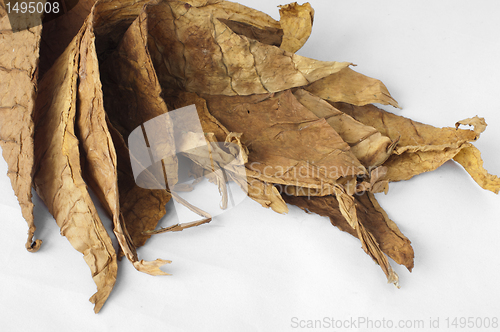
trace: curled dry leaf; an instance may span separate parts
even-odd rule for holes
[[[350,105],[345,103],[335,103],[334,106],[341,111],[351,116],[362,123],[376,128],[381,134],[387,136],[393,141],[399,141],[392,153],[399,155],[405,152],[432,151],[441,151],[447,148],[458,148],[465,143],[478,139],[478,134],[471,130],[463,130],[450,127],[442,128],[438,128],[409,119],[383,110],[373,105],[359,106]]]
[[[462,148],[453,158],[456,162],[462,165],[465,169],[471,176],[474,180],[477,183],[484,189],[489,190],[497,194],[500,190],[500,177],[490,174],[485,170],[483,166],[483,162],[481,158],[480,152],[477,148],[472,145],[470,145]]]
[[[8,165],[8,175],[21,207],[22,214],[28,225],[28,235],[26,246],[27,251],[36,252],[40,247],[42,240],[34,240],[35,227],[31,197],[34,156],[33,136],[34,132],[34,125],[32,119],[36,94],[38,74],[37,65],[42,27],[33,22],[29,23],[34,28],[13,32],[2,0],[0,0],[0,10],[4,11],[0,14],[0,144],[4,158]],[[40,17],[23,16],[31,20],[40,21]]]
[[[296,2],[289,4],[280,6],[280,24],[284,34],[282,42],[280,46],[283,50],[294,53],[298,51],[305,43],[311,34],[314,17],[314,11],[308,2],[302,5],[298,5]]]
[[[355,106],[343,103],[334,103],[335,107],[363,123],[376,128],[379,132],[393,140],[398,140],[398,144],[393,151],[393,155],[383,164],[387,169],[386,180],[393,181],[407,180],[416,175],[436,169],[447,161],[453,159],[461,150],[472,146],[470,142],[477,140],[486,126],[485,120],[477,117],[458,122],[457,124],[469,124],[475,126],[474,130],[466,130],[452,127],[438,128],[411,120],[380,109],[372,105],[360,106]],[[475,157],[475,153],[465,153],[461,156],[467,156],[472,159],[467,161],[459,157],[462,165],[470,161],[479,173],[487,174]],[[474,180],[478,181],[478,176],[473,176]],[[488,190],[495,192],[494,186]]]
[[[123,217],[126,228],[131,237],[133,246],[137,248],[144,245],[151,235],[144,232],[155,229],[159,221],[166,213],[165,205],[169,202],[172,196],[168,191],[159,189],[146,189],[136,186],[131,164],[129,150],[121,134],[109,123],[108,124],[117,155],[118,169],[118,182],[120,202],[120,211]]]
[[[64,51],[68,46],[81,28],[90,12],[96,0],[78,0],[77,4],[69,11],[57,18],[48,22],[44,23],[40,48],[41,47],[39,68],[40,78],[49,70],[56,60]]]
[[[177,109],[194,104],[197,110],[199,120],[204,132],[213,134],[217,142],[224,142],[228,139],[235,138],[214,116],[209,113],[206,101],[195,93],[180,92],[175,98],[166,99],[171,109]],[[288,209],[277,189],[272,184],[264,182],[256,178],[248,177],[246,185],[238,182],[239,178],[235,179],[241,187],[245,187],[248,191],[248,196],[259,203],[266,208],[270,208],[279,213],[287,213]],[[195,163],[192,170],[194,178],[199,178],[207,174],[202,167]],[[242,146],[238,137],[236,144],[241,146],[242,153],[247,148]],[[258,95],[257,100],[263,97]],[[184,123],[183,127],[187,127]]]
[[[476,117],[464,119],[464,120],[459,121],[455,124],[455,128],[457,128],[458,129],[460,125],[466,125],[473,126],[473,131],[476,133],[477,137],[486,129],[487,125],[484,119],[485,118],[480,118],[476,116]]]

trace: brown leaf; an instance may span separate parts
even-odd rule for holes
[[[282,43],[283,37],[283,30],[279,28],[269,27],[259,28],[251,24],[220,18],[218,19],[231,29],[235,33],[260,42],[264,44],[271,45],[279,47]]]
[[[34,177],[36,190],[54,217],[61,230],[61,234],[67,238],[75,249],[82,253],[91,270],[93,279],[97,286],[97,292],[91,297],[90,301],[95,304],[94,312],[99,312],[110,293],[116,280],[117,268],[116,255],[110,238],[98,217],[97,212],[89,195],[81,173],[79,142],[75,135],[74,122],[75,121],[79,52],[84,28],[77,35],[63,54],[46,74],[40,82],[35,112],[35,158],[36,172]]]
[[[243,133],[242,142],[250,150],[247,168],[247,176],[269,183],[276,183],[308,188],[316,188],[328,191],[341,178],[349,178],[366,173],[365,169],[351,152],[349,147],[324,119],[320,119],[299,103],[290,90],[274,95],[260,95],[244,97],[205,96],[209,110],[229,131]]]
[[[473,130],[466,130],[449,127],[439,128],[417,122],[380,109],[372,105],[360,106],[355,106],[342,103],[334,103],[335,107],[366,125],[372,126],[385,136],[398,143],[393,151],[393,155],[383,164],[388,170],[385,178],[390,181],[406,180],[421,173],[434,170],[452,158],[463,148],[470,146],[469,142],[475,141],[480,135]]]
[[[250,178],[248,181],[248,196],[266,208],[270,208],[274,211],[278,213],[288,213],[288,208],[280,193],[273,184],[265,182],[255,178]]]
[[[29,24],[36,27],[14,33],[9,22],[9,18],[4,11],[0,21],[0,144],[4,158],[8,165],[8,175],[21,207],[22,214],[28,225],[28,238],[25,246],[28,251],[35,252],[40,248],[42,240],[34,240],[35,227],[31,197],[34,155],[34,147],[33,143],[34,125],[32,119],[37,86],[37,65],[39,54],[39,46],[42,30],[41,25]],[[1,0],[0,8],[4,8]]]
[[[294,53],[298,51],[305,43],[311,34],[314,15],[314,11],[308,2],[298,6],[297,2],[296,2],[280,6],[280,25],[284,32],[283,41],[280,47],[286,51]]]
[[[383,110],[373,105],[360,106],[356,106],[343,103],[335,103],[334,106],[341,111],[351,116],[366,125],[372,126],[384,135],[394,141],[398,140],[398,144],[394,150],[394,154],[400,154],[404,152],[429,151],[438,151],[447,148],[457,148],[467,142],[474,141],[478,136],[474,131],[458,129],[450,127],[438,128],[409,119]]]
[[[452,158],[464,167],[474,180],[477,183],[484,189],[489,190],[497,194],[500,190],[500,177],[490,174],[485,170],[483,166],[483,162],[481,158],[480,152],[477,148],[472,145],[463,148]]]
[[[219,142],[224,142],[229,133],[229,131],[213,116],[209,112],[207,107],[206,100],[194,93],[184,92],[179,92],[174,98],[166,99],[166,101],[170,109],[174,110],[191,105],[195,105],[200,123],[204,132],[207,133],[213,133]],[[188,128],[192,124],[186,123],[178,124],[184,128]]]
[[[346,114],[340,111],[324,100],[302,89],[298,89],[294,94],[298,101],[319,118],[324,118],[328,123],[342,138],[351,148],[352,152],[365,167],[373,167],[382,164],[392,153],[392,151],[395,146],[395,142],[383,135],[373,127],[365,125]]]
[[[136,185],[131,165],[129,151],[123,138],[119,132],[113,127],[111,123],[107,123],[116,150],[118,169],[118,182],[120,205],[120,211],[124,219],[128,233],[129,233],[135,247],[137,248],[144,245],[151,235],[145,232],[155,230],[159,221],[166,213],[165,205],[169,202],[172,196],[168,191],[157,189],[145,189]]]
[[[171,100],[169,105],[172,109],[176,109],[190,105],[195,103],[200,123],[204,132],[213,134],[217,142],[224,142],[227,138],[231,136],[228,130],[213,116],[208,112],[206,101],[194,93],[190,93],[180,92],[175,99]],[[275,212],[282,213],[288,212],[288,208],[277,190],[273,185],[254,178],[247,178],[246,185],[239,182],[240,178],[235,178],[236,182],[242,187],[248,190],[248,196],[259,203],[264,207],[273,209]],[[203,171],[203,167],[198,164],[194,163],[191,171],[194,178],[199,178],[210,173],[208,170]],[[243,151],[246,148],[242,146]],[[240,144],[238,139],[237,144]]]
[[[149,48],[158,77],[166,95],[174,95],[178,89],[199,93],[233,95],[245,95],[280,91],[288,88],[305,85],[347,67],[350,63],[324,62],[310,59],[286,52],[277,47],[264,44],[234,32],[218,19],[227,19],[227,14],[219,10],[217,6],[229,5],[229,2],[221,2],[215,6],[191,7],[177,1],[168,1],[148,7],[150,30]]]
[[[381,81],[366,76],[356,72],[347,67],[341,70],[311,84],[304,89],[309,92],[330,102],[343,102],[359,106],[375,103],[390,105],[400,108],[397,102],[394,100],[385,86]]]
[[[238,3],[227,1],[213,1],[215,2],[206,8],[211,11],[213,16],[226,25],[235,33],[268,45],[281,46],[283,35],[283,31],[279,22],[278,22],[268,15],[259,11],[242,5]],[[194,5],[196,8],[201,6]]]
[[[484,118],[480,118],[476,116],[476,117],[464,119],[464,120],[459,121],[455,124],[455,128],[459,128],[460,125],[466,125],[473,126],[473,129],[477,136],[478,137],[486,129],[487,125]]]
[[[367,234],[372,234],[375,243],[379,245],[381,250],[399,264],[405,265],[410,271],[413,267],[413,261],[414,253],[409,240],[402,234],[392,220],[389,219],[386,214],[380,207],[372,194],[367,193],[354,196],[354,200],[359,224],[363,226]],[[329,217],[332,224],[341,230],[358,238],[358,232],[350,225],[341,212],[338,200],[334,196],[312,197],[283,195],[283,197],[287,203],[297,206],[306,211]]]
[[[42,36],[40,56],[40,79],[49,70],[56,60],[65,50],[80,30],[91,10],[96,0],[78,0],[74,8],[55,19],[48,22],[44,23]],[[66,0],[62,0],[65,4]]]
[[[168,111],[166,104],[160,96],[161,90],[147,48],[147,20],[144,12],[128,28],[116,50],[106,57],[101,64],[101,69],[106,111],[110,120],[118,131],[126,138],[135,129],[142,124]]]
[[[90,13],[94,5],[96,14],[94,25],[94,31],[97,37],[96,44],[97,53],[100,54],[107,50],[116,48],[123,35],[131,23],[134,21],[141,11],[143,6],[152,0],[79,0],[77,5],[68,12],[54,20],[47,22],[44,26],[43,34],[42,38],[40,68],[41,76],[51,67],[55,60],[59,57],[81,28],[85,20]]]
[[[78,110],[77,114],[78,136],[81,145],[85,163],[85,178],[107,210],[113,221],[115,235],[122,251],[138,270],[153,275],[164,275],[167,274],[158,268],[169,261],[159,259],[153,262],[139,261],[134,247],[127,230],[120,212],[116,152],[106,122],[106,116],[103,105],[103,97],[99,72],[99,66],[95,49],[93,28],[93,24],[87,24],[80,46],[79,82],[78,87]],[[92,12],[88,19],[91,23],[93,17]]]
[[[387,173],[384,178],[392,182],[397,181],[407,180],[418,174],[435,170],[449,160],[453,159],[456,154],[460,151],[460,149],[467,145],[464,145],[460,148],[444,148],[443,150],[429,151],[405,152],[399,155],[391,155],[383,165],[387,168]]]
[[[155,229],[159,221],[166,212],[165,205],[172,196],[165,190],[153,190],[140,188],[136,185],[131,166],[129,152],[123,137],[127,137],[132,131],[146,122],[168,111],[167,106],[160,96],[161,90],[146,47],[147,43],[147,20],[144,12],[129,26],[118,47],[102,64],[102,73],[105,108],[113,128],[110,129],[117,152],[118,158],[118,181],[121,210],[126,227],[136,247],[142,246],[150,236],[144,233]],[[175,152],[175,144],[173,138],[173,133],[167,131],[171,124],[165,123],[162,129],[163,147],[167,153]],[[176,182],[177,170],[177,160],[173,157],[166,166],[170,176],[169,181]]]

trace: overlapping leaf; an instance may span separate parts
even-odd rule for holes
[[[89,195],[82,174],[80,162],[79,142],[75,135],[76,100],[78,88],[77,84],[80,49],[84,34],[88,31],[85,26],[80,31],[54,65],[44,76],[39,85],[39,94],[36,102],[35,121],[36,131],[35,138],[35,160],[36,170],[34,178],[36,190],[54,217],[61,230],[61,234],[65,236],[76,250],[82,253],[91,270],[93,279],[97,286],[97,292],[90,299],[95,305],[94,311],[98,312],[108,297],[116,280],[117,268],[116,255],[110,238],[101,222]]]

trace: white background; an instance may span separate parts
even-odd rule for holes
[[[392,262],[400,277],[401,290],[387,284],[383,272],[363,251],[357,239],[334,228],[327,218],[306,214],[293,206],[287,215],[279,215],[248,199],[234,209],[215,218],[210,224],[181,232],[154,236],[138,253],[144,259],[165,258],[174,262],[165,268],[173,276],[153,277],[137,272],[127,260],[120,262],[116,286],[100,314],[95,315],[88,299],[96,290],[83,258],[59,232],[57,225],[38,198],[34,197],[37,234],[44,242],[40,251],[32,255],[24,249],[27,229],[6,173],[6,163],[0,161],[0,243],[2,250],[0,257],[0,320],[4,331],[146,331],[295,331],[293,320],[321,320],[326,317],[342,320],[361,317],[375,321],[392,320],[395,326],[401,320],[424,320],[427,331],[430,317],[440,319],[440,328],[446,330],[446,317],[500,317],[499,197],[480,188],[458,164],[448,162],[437,170],[401,183],[392,183],[388,196],[376,195],[381,205],[411,241],[415,252],[415,267],[412,273]],[[352,61],[358,65],[355,70],[383,81],[404,110],[383,108],[416,120],[438,126],[453,126],[456,121],[476,115],[485,117],[489,126],[475,145],[482,151],[486,169],[500,175],[500,120],[498,100],[500,93],[500,30],[498,22],[500,3],[496,1],[344,1],[309,0],[316,11],[313,33],[299,54],[322,60]],[[240,2],[279,18],[276,0],[246,0]],[[174,214],[170,214],[164,225],[174,222]],[[357,331],[353,328],[336,330]]]

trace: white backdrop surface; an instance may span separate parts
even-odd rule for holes
[[[291,331],[312,330],[306,324],[315,320],[319,331],[369,331],[386,329],[368,328],[368,321],[375,325],[404,324],[403,330],[463,330],[491,331],[500,329],[458,329],[450,325],[454,318],[471,317],[477,322],[500,318],[500,287],[498,281],[500,270],[500,197],[479,187],[459,165],[449,161],[437,170],[400,183],[391,183],[388,195],[377,194],[378,201],[413,244],[416,264],[412,273],[391,262],[400,277],[401,290],[387,283],[382,271],[363,251],[358,240],[332,226],[327,218],[305,213],[293,206],[287,215],[279,215],[249,199],[216,218],[209,224],[181,232],[154,236],[138,253],[144,259],[164,258],[174,261],[164,269],[173,276],[153,277],[138,272],[125,260],[120,262],[116,286],[101,312],[96,316],[88,299],[96,289],[82,256],[61,236],[54,220],[38,197],[34,197],[37,234],[44,242],[39,252],[31,255],[24,248],[27,229],[6,173],[6,165],[2,158],[0,162],[0,286],[0,321],[5,331],[210,331]],[[456,121],[476,115],[487,118],[488,128],[475,145],[482,151],[485,168],[494,174],[500,175],[500,107],[497,100],[500,95],[500,1],[347,1],[309,0],[316,12],[312,35],[299,54],[321,60],[349,61],[357,64],[356,71],[382,80],[403,109],[383,108],[418,121],[437,126],[453,126]],[[245,0],[240,2],[279,18],[276,0]],[[331,319],[344,321],[342,328],[330,328]],[[174,214],[170,213],[162,225],[173,224]],[[110,220],[103,219],[109,229]]]

